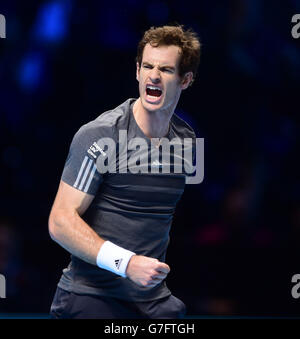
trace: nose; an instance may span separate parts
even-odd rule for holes
[[[154,67],[151,71],[150,76],[150,80],[151,78],[152,83],[159,83],[161,79],[160,74],[160,70],[159,72],[158,68]]]

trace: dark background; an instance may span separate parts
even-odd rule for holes
[[[0,39],[0,193],[0,271],[7,279],[7,299],[0,299],[0,313],[47,313],[62,269],[69,263],[69,254],[50,239],[47,222],[72,137],[80,126],[131,97],[138,97],[138,84],[135,78],[135,60],[137,43],[145,30],[152,26],[177,23],[193,28],[199,35],[202,45],[202,53],[198,76],[193,86],[183,93],[176,112],[195,128],[197,136],[205,139],[205,179],[200,185],[188,185],[175,214],[167,260],[171,268],[167,283],[172,292],[186,303],[189,316],[215,315],[258,316],[299,316],[300,300],[292,297],[292,276],[300,272],[299,243],[300,239],[299,148],[300,40],[291,38],[292,16],[300,11],[300,0],[270,1],[257,0],[201,1],[65,1],[61,0],[27,1],[1,0],[0,11],[6,18],[6,39]]]

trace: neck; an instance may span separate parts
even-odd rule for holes
[[[173,112],[149,111],[145,110],[143,106],[140,98],[135,101],[133,108],[134,117],[138,125],[145,135],[150,138],[160,138],[166,136],[168,132],[170,120],[172,116]]]

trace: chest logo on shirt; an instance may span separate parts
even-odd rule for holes
[[[89,149],[87,151],[92,157],[96,159],[99,154],[99,153],[103,155],[104,156],[106,156],[106,154],[100,146],[95,142],[89,147]]]

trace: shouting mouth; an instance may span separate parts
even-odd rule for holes
[[[152,85],[147,85],[146,88],[146,96],[147,100],[153,103],[159,102],[162,95],[162,89],[160,87]]]

